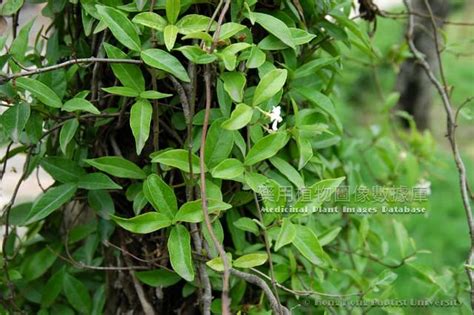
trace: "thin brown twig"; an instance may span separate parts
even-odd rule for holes
[[[417,253],[415,252],[402,258],[399,262],[391,264],[386,262],[371,254],[369,254],[359,253],[357,250],[353,251],[346,250],[335,246],[331,246],[334,250],[350,254],[354,254],[361,257],[366,258],[385,267],[392,269],[396,269],[402,267],[406,262],[408,260],[416,255]]]
[[[186,122],[187,123],[192,120],[192,115],[191,117],[189,102],[184,88],[180,82],[175,78],[173,76],[169,76],[170,79],[180,99],[182,107]]]
[[[212,241],[222,260],[224,268],[222,292],[222,314],[226,315],[230,314],[229,286],[230,270],[229,263],[224,248],[215,235],[209,215],[206,187],[205,164],[204,165],[206,138],[209,121],[209,117],[212,99],[211,88],[211,77],[209,65],[206,65],[204,74],[206,95],[206,104],[204,120],[202,131],[200,153],[200,179],[201,197],[205,223]]]
[[[431,18],[430,15],[425,14],[420,12],[413,11],[409,12],[392,12],[381,10],[380,9],[380,14],[382,17],[389,18],[405,18],[411,16],[415,16],[425,18]],[[433,18],[438,21],[443,22],[441,23],[446,24],[458,26],[474,26],[474,23],[466,22],[449,21],[440,17],[436,16],[433,15]]]
[[[30,160],[32,153],[33,147],[31,147],[27,154],[27,156],[23,168],[23,172],[14,189],[12,196],[9,201],[4,207],[2,211],[3,216],[5,217],[3,241],[2,243],[3,265],[4,272],[7,285],[9,289],[9,295],[8,300],[15,309],[19,309],[14,300],[15,298],[15,289],[10,277],[9,272],[8,265],[9,259],[7,251],[7,244],[9,236],[10,218],[10,213],[12,208],[14,204],[19,191],[20,186],[26,178],[28,174],[28,168]]]
[[[0,169],[0,180],[2,180],[6,171],[7,166],[8,158],[5,158],[4,162],[3,160],[3,166],[1,171]],[[12,140],[8,145],[6,150],[5,157],[7,157],[9,154],[12,146],[14,142]]]
[[[276,281],[276,286],[281,289],[285,291],[294,295],[303,296],[310,296],[315,295],[328,297],[339,298],[343,297],[360,296],[361,294],[360,292],[349,294],[335,294],[327,293],[316,291],[310,290],[312,291],[304,290],[294,290],[287,287],[277,282]],[[262,272],[255,268],[250,268],[250,271],[251,270],[269,281],[271,281],[271,277],[270,277]]]
[[[56,251],[47,245],[47,248],[55,255],[62,260],[69,263],[75,267],[79,269],[85,269],[103,271],[109,271],[132,270],[149,270],[150,268],[151,267],[143,266],[129,266],[125,267],[119,266],[94,266],[86,264],[85,263],[80,261],[76,261],[70,254],[71,253],[67,253],[68,257],[65,256]]]
[[[471,245],[468,258],[466,264],[466,270],[470,283],[471,306],[474,311],[474,271],[472,267],[474,264],[474,220],[471,207],[469,194],[466,168],[458,147],[455,136],[456,124],[447,84],[444,77],[442,76],[443,83],[437,79],[429,64],[415,45],[413,39],[414,19],[412,14],[410,14],[406,36],[410,49],[441,97],[444,108],[447,115],[447,135],[458,172],[462,201],[467,220],[470,237],[470,241]],[[442,69],[443,67],[441,59],[435,18],[428,2],[424,1],[427,6],[433,27],[436,49],[436,55],[440,72],[443,73]],[[411,5],[409,0],[403,0],[408,12],[411,12]]]
[[[156,314],[154,309],[147,296],[143,288],[143,285],[140,283],[132,270],[129,270],[129,274],[132,280],[134,287],[135,291],[137,295],[144,314],[147,315],[154,315]],[[124,261],[126,266],[131,266],[132,264],[129,256],[122,254]],[[124,252],[126,249],[124,243],[123,239],[122,242],[121,246]]]
[[[81,58],[69,60],[55,65],[34,69],[28,71],[10,74],[11,75],[0,76],[0,83],[3,84],[9,81],[20,77],[24,77],[46,72],[52,71],[72,65],[76,64],[91,63],[117,63],[140,64],[144,63],[140,60],[128,59],[117,59],[101,58],[92,57],[88,58]]]
[[[213,41],[211,45],[210,52],[211,53],[213,52],[217,44],[218,39],[219,39],[221,28],[223,21],[224,17],[228,10],[230,5],[231,0],[225,0],[225,3],[220,15],[218,19],[216,29],[213,35]]]
[[[285,307],[278,303],[277,299],[268,285],[265,281],[256,275],[240,271],[232,268],[230,270],[231,274],[244,280],[249,283],[253,284],[261,288],[268,300],[273,313],[277,314],[281,312],[282,314],[287,315],[291,314],[289,310]]]
[[[106,247],[109,246],[118,250],[124,254],[129,256],[137,261],[149,264],[153,264],[153,265],[170,272],[174,272],[171,269],[161,264],[160,264],[156,262],[162,260],[162,257],[153,258],[151,259],[147,259],[141,258],[126,250],[112,243],[107,240],[106,240],[102,242]]]
[[[209,65],[205,65],[204,75],[205,85],[205,102],[206,106],[201,138],[200,157],[200,184],[201,196],[204,218],[207,229],[215,247],[216,248],[223,263],[224,268],[223,275],[223,282],[221,300],[222,298],[222,314],[227,315],[231,314],[230,311],[229,286],[230,274],[230,266],[222,243],[221,245],[213,230],[212,224],[209,215],[206,187],[205,164],[205,150],[207,130],[208,129],[210,112],[212,100],[211,85],[211,74]],[[226,0],[223,8],[221,12],[217,23],[216,32],[214,33],[213,42],[210,49],[210,53],[212,53],[216,44],[220,31],[220,27],[229,8],[230,4],[230,0]]]
[[[277,288],[274,270],[273,265],[273,260],[271,256],[271,252],[270,243],[268,238],[268,234],[265,227],[265,229],[263,229],[263,235],[266,252],[268,257],[268,261],[270,273],[270,278],[274,293],[278,304],[279,314],[284,314],[278,293]],[[262,212],[257,196],[256,192],[254,191],[253,193],[258,215],[259,220],[262,224],[263,226],[264,222]]]

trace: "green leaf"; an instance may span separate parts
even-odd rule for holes
[[[87,199],[89,204],[98,214],[100,216],[106,220],[110,220],[110,215],[113,215],[115,213],[115,209],[114,202],[112,198],[108,192],[104,190],[90,190],[87,195]]]
[[[166,15],[169,22],[169,23],[173,24],[176,22],[180,12],[181,5],[180,0],[166,0]]]
[[[219,256],[218,256],[206,262],[206,265],[212,269],[218,272],[223,272],[224,270],[224,265],[221,257]],[[232,268],[232,254],[230,253],[226,253],[227,259],[230,268],[231,266]]]
[[[100,16],[102,21],[106,24],[116,39],[122,44],[132,50],[136,51],[140,51],[141,47],[140,39],[136,29],[131,21],[127,18],[125,14],[118,10],[113,8],[99,5],[96,5],[97,11]]]
[[[305,226],[298,226],[298,228],[296,231],[296,236],[293,241],[293,244],[302,255],[312,263],[315,265],[326,265],[326,254],[323,250],[321,246],[317,237],[311,229]]]
[[[159,176],[155,174],[150,174],[143,184],[143,191],[147,200],[149,201],[156,210],[164,214],[172,219],[178,210],[177,201],[176,197],[172,188],[165,183]]]
[[[207,43],[206,44],[210,45],[212,42],[212,36],[205,32],[194,32],[182,37],[183,40],[192,39],[198,39],[202,40]]]
[[[213,167],[225,159],[229,156],[232,150],[234,143],[234,139],[233,132],[222,128],[221,126],[223,119],[219,119],[214,121],[208,131],[206,139],[205,152],[205,162],[208,167]]]
[[[269,179],[265,176],[261,174],[253,172],[246,172],[245,175],[245,183],[255,192],[259,193],[260,191],[260,186],[262,186],[266,184]]]
[[[289,28],[293,41],[295,45],[302,45],[308,43],[313,40],[317,36],[299,28]]]
[[[153,108],[149,101],[143,99],[139,99],[136,103],[132,105],[130,112],[130,125],[135,141],[136,147],[136,151],[137,155],[140,155],[149,137],[151,121],[152,121]]]
[[[20,135],[25,127],[30,116],[30,106],[26,103],[20,102],[7,109],[0,117],[0,122],[8,135],[9,135],[13,142],[18,143],[20,139]]]
[[[324,201],[328,200],[332,194],[336,191],[337,187],[344,181],[345,177],[338,177],[340,178],[322,180],[314,184],[308,188],[308,193],[300,197],[296,202],[293,207],[298,209],[312,207],[312,209],[307,209],[308,211],[320,207]]]
[[[214,54],[210,54],[202,50],[200,47],[196,46],[183,46],[178,48],[177,48],[186,58],[194,63],[199,64],[208,64],[216,60],[217,58]]]
[[[121,189],[122,187],[116,183],[106,175],[102,173],[91,173],[83,176],[79,179],[78,184],[78,188],[89,190],[98,190],[117,189]]]
[[[175,223],[180,221],[185,222],[197,223],[204,220],[202,203],[202,199],[198,199],[196,200],[187,202],[181,206],[179,210],[176,214],[174,219]],[[215,212],[222,211],[232,208],[232,205],[219,200],[208,198],[207,201],[208,211],[210,214]]]
[[[67,146],[74,137],[75,134],[79,126],[79,121],[76,119],[70,119],[62,126],[59,137],[59,140],[61,151],[66,155]]]
[[[132,207],[134,212],[136,215],[140,214],[143,209],[147,204],[148,202],[143,191],[139,191],[133,199],[133,203]]]
[[[92,306],[92,302],[87,287],[80,281],[78,279],[67,273],[63,277],[63,290],[67,300],[71,306],[79,312],[85,314],[89,314]]]
[[[35,201],[29,214],[28,215],[26,224],[30,224],[43,219],[59,208],[70,200],[74,195],[77,189],[76,185],[72,183],[66,183],[56,187],[50,188]]]
[[[257,163],[261,161],[272,157],[277,154],[279,150],[285,146],[289,139],[286,133],[282,132],[276,132],[266,136],[262,138],[256,143],[251,148],[245,158],[244,165],[249,166]]]
[[[382,287],[386,287],[390,285],[398,278],[397,274],[390,270],[386,269],[387,270],[384,270],[374,278],[371,282],[371,287],[376,287],[380,286]]]
[[[409,254],[411,254],[408,250],[410,246],[410,242],[409,235],[404,225],[400,222],[396,220],[393,220],[392,222],[395,233],[396,238],[400,252],[400,257],[405,257]]]
[[[311,140],[306,138],[301,137],[297,137],[297,144],[299,157],[298,162],[298,170],[300,170],[305,167],[305,166],[313,156],[313,151],[311,143]]]
[[[92,301],[92,306],[91,315],[100,315],[104,313],[104,308],[106,300],[105,283],[104,283],[100,285],[94,290],[93,300]]]
[[[246,63],[246,67],[250,69],[258,68],[259,67],[265,62],[266,58],[266,56],[264,52],[257,46],[253,46],[250,52],[250,55]]]
[[[332,228],[318,236],[319,241],[321,246],[324,246],[328,244],[336,238],[342,229],[341,227],[334,227],[336,228]]]
[[[276,37],[272,35],[269,35],[260,41],[258,45],[261,49],[266,50],[284,50],[289,47]],[[289,28],[293,41],[295,45],[302,45],[311,42],[316,36],[305,31],[301,29],[295,28]]]
[[[211,22],[210,18],[206,16],[195,14],[190,14],[185,16],[176,23],[180,34],[186,35],[207,30],[208,26]],[[212,22],[210,29],[211,30],[215,29],[217,23],[213,21]]]
[[[305,186],[304,181],[300,174],[298,172],[291,164],[279,157],[275,156],[270,159],[270,163],[291,182],[299,189],[303,189]]]
[[[226,159],[224,160],[220,163],[211,171],[212,177],[216,178],[227,179],[233,179],[242,175],[244,171],[244,168],[243,163],[236,159],[230,158],[231,159]]]
[[[69,112],[79,111],[90,112],[90,113],[99,115],[100,111],[89,101],[82,98],[72,98],[65,103],[62,109],[63,110]]]
[[[253,105],[256,106],[270,99],[276,94],[281,91],[286,82],[287,74],[287,70],[283,69],[274,69],[263,76],[255,90],[253,98]]]
[[[240,72],[223,72],[220,77],[224,83],[224,88],[234,102],[242,102],[244,88],[246,83],[246,79],[244,75]]]
[[[135,276],[142,282],[147,285],[154,287],[162,287],[166,288],[175,284],[181,280],[181,277],[175,273],[164,269],[158,269],[154,270],[151,270],[135,272]]]
[[[286,218],[283,218],[283,222],[278,235],[275,245],[275,251],[277,251],[282,247],[288,244],[292,243],[296,236],[296,227],[292,224],[290,219]]]
[[[47,308],[54,303],[57,297],[61,292],[63,288],[63,284],[65,272],[65,268],[61,268],[60,270],[51,276],[44,287],[44,291],[41,300],[41,305],[43,308]]]
[[[157,14],[153,12],[144,12],[135,16],[132,21],[137,24],[138,24],[155,29],[161,32],[163,32],[163,31],[165,27],[168,23],[164,18]]]
[[[235,221],[234,220],[233,225],[241,230],[253,233],[253,234],[258,235],[259,233],[259,228],[257,224],[251,219],[247,217],[242,217]]]
[[[64,183],[77,182],[80,178],[87,173],[74,161],[69,159],[53,156],[49,156],[43,158],[40,163],[41,167],[57,181]]]
[[[134,1],[138,10],[141,11],[145,8],[145,4],[146,5],[148,0],[136,0]]]
[[[185,203],[179,210],[176,214],[173,220],[175,222],[183,222],[198,223],[203,221],[204,219],[202,207],[202,205],[199,205],[203,202],[200,199],[197,203],[197,201],[193,201]]]
[[[177,168],[186,172],[190,172],[189,157],[189,151],[182,149],[172,149],[174,150],[169,150],[158,152],[152,154],[152,162],[156,163],[160,163],[169,166]],[[192,154],[191,158],[191,162],[192,170],[193,174],[200,174],[200,160],[196,155]],[[205,173],[207,170],[206,166],[204,169]]]
[[[146,178],[145,172],[134,163],[121,157],[115,156],[107,156],[94,159],[85,159],[84,162],[102,171],[114,176],[122,178],[137,179],[142,179]]]
[[[167,227],[171,225],[171,221],[166,215],[156,212],[149,212],[136,216],[132,218],[124,218],[112,215],[110,216],[113,221],[126,230],[138,234],[146,234],[154,232]]]
[[[148,49],[141,52],[141,57],[146,64],[153,67],[164,71],[169,73],[173,75],[182,81],[186,82],[190,82],[190,79],[185,69],[182,65],[177,58],[170,54],[165,51],[158,49]]]
[[[296,48],[290,31],[286,24],[277,18],[273,16],[263,13],[253,12],[252,14],[255,19],[255,22],[261,25],[263,28],[276,37],[288,46],[294,49]]]
[[[142,73],[139,66],[131,64],[119,63],[111,63],[110,66],[114,74],[117,78],[122,84],[122,85],[133,89],[136,91],[140,92],[145,90],[145,81]],[[108,57],[112,59],[128,59],[128,55],[118,48],[107,43],[103,43],[106,52]]]
[[[191,253],[190,235],[188,231],[184,226],[179,224],[172,228],[169,236],[167,245],[170,258],[171,265],[173,268],[181,277],[190,282],[194,280],[194,272]]]
[[[6,0],[0,7],[0,15],[3,16],[7,16],[15,14],[19,9],[23,6],[24,0]]]
[[[262,265],[267,261],[268,257],[269,256],[265,253],[252,253],[254,254],[249,254],[242,256],[238,258],[233,262],[233,266],[239,268],[251,268]]]
[[[232,130],[236,130],[240,129],[244,127],[251,121],[253,113],[253,109],[249,106],[243,103],[239,104],[238,104],[231,114],[231,117],[222,123],[221,127],[225,129]]]
[[[113,86],[115,87],[101,88],[106,92],[112,94],[128,97],[138,97],[140,93],[140,92],[132,88],[123,86]]]
[[[25,24],[21,29],[14,40],[13,41],[10,48],[8,52],[17,60],[20,61],[25,61],[27,54],[30,33],[34,20],[31,20],[31,21]]]
[[[227,71],[234,71],[236,67],[237,57],[239,52],[246,49],[250,48],[251,46],[250,44],[242,42],[239,43],[231,44],[219,52],[218,55],[222,60]]]
[[[171,51],[173,48],[177,37],[178,31],[178,27],[174,25],[167,25],[164,29],[164,34],[163,32],[165,45],[168,51]]]
[[[227,23],[222,24],[219,36],[219,40],[224,40],[229,38],[233,36],[241,31],[246,28],[245,26],[237,23],[231,22]]]
[[[338,129],[342,132],[342,124],[335,110],[333,103],[329,97],[317,91],[306,86],[299,86],[293,90],[297,91],[296,92],[302,96],[312,104],[316,106],[321,109],[328,114],[335,123]]]
[[[35,252],[25,260],[21,263],[21,272],[23,279],[27,281],[31,281],[36,279],[43,275],[53,264],[56,260],[58,256],[51,252],[52,248],[44,248]],[[57,248],[53,248],[53,250],[57,250]]]
[[[15,80],[16,85],[28,91],[39,100],[46,105],[52,107],[57,108],[61,108],[62,104],[61,100],[57,94],[46,85],[39,81],[28,78],[22,77]]]
[[[314,59],[306,63],[299,67],[298,67],[294,73],[294,79],[297,79],[312,75],[316,75],[316,73],[318,70],[333,64],[338,60],[338,58],[334,58],[322,57],[324,58],[320,58]]]
[[[151,99],[159,99],[166,98],[174,95],[172,94],[162,93],[157,91],[149,90],[150,91],[145,91],[141,92],[139,96],[140,98]]]
[[[232,101],[229,96],[225,91],[224,89],[222,80],[218,79],[217,80],[216,89],[217,99],[221,113],[226,118],[230,117],[232,102]]]

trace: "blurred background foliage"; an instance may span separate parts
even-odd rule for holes
[[[430,181],[432,193],[427,206],[429,210],[426,215],[397,216],[404,224],[410,236],[416,241],[418,248],[429,250],[429,254],[418,256],[417,263],[431,266],[438,275],[454,272],[460,282],[465,276],[464,263],[469,246],[469,235],[460,195],[458,175],[446,137],[446,118],[440,98],[436,94],[430,115],[431,129],[424,134],[413,130],[402,135],[415,143],[422,142],[432,156],[425,155],[418,171],[423,177]],[[352,133],[353,137],[367,142],[374,138],[373,130],[384,130],[388,133],[393,132],[393,122],[388,121],[383,108],[394,89],[401,60],[409,51],[404,43],[405,25],[404,20],[379,18],[376,31],[371,39],[379,58],[367,58],[366,53],[353,49],[345,49],[344,68],[342,72],[339,88],[340,104],[339,108],[345,126]],[[454,88],[452,95],[453,104],[458,106],[474,94],[474,28],[470,26],[448,25],[444,27],[443,38],[446,42],[443,59],[447,80]],[[474,125],[471,114],[474,108],[471,103],[460,117],[457,138],[467,165],[470,179],[474,178]],[[416,278],[416,271],[403,266],[398,272],[399,277],[395,283],[398,293],[407,298],[425,298],[428,291],[426,284]],[[452,21],[469,21],[474,11],[474,3],[467,1],[452,1],[452,10],[448,19]],[[449,309],[419,309],[420,314],[447,314]],[[371,28],[365,22],[359,26],[366,31]],[[384,171],[375,167],[372,173],[379,173]],[[402,7],[388,10],[393,12],[402,11]],[[372,153],[365,153],[369,160]],[[375,163],[368,163],[372,168]]]

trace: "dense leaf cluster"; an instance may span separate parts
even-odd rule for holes
[[[314,304],[324,297],[352,298],[359,296],[395,296],[390,287],[397,274],[371,260],[383,260],[390,253],[395,261],[406,260],[418,251],[400,222],[339,214],[327,216],[309,211],[330,203],[338,186],[355,187],[370,183],[355,150],[358,141],[348,140],[333,100],[341,67],[342,47],[360,50],[369,55],[374,54],[368,37],[350,17],[351,1],[210,1],[173,0],[161,1],[82,0],[78,1],[47,1],[42,13],[52,19],[52,26],[32,46],[28,39],[32,23],[23,26],[14,39],[1,37],[0,46],[9,52],[0,58],[1,65],[8,68],[0,94],[6,109],[0,117],[1,142],[13,144],[3,160],[21,153],[28,156],[22,179],[33,176],[36,168],[42,167],[56,182],[32,203],[16,204],[3,215],[3,222],[11,225],[2,263],[5,267],[0,288],[5,302],[2,307],[44,314],[147,312],[147,303],[159,314],[180,310],[221,313],[224,264],[218,248],[224,249],[230,271],[230,311],[256,314],[271,313],[273,305],[261,286],[241,274],[260,277],[280,303],[296,314],[326,307]],[[395,177],[418,168],[415,154],[403,165],[396,164],[398,145],[387,140],[386,147],[378,147],[378,163],[385,169],[389,184],[409,182],[411,175]],[[9,1],[2,5],[3,14],[17,14],[24,1]],[[443,285],[426,269],[417,265],[419,273],[441,289]],[[301,211],[289,213],[271,210],[289,208]],[[70,61],[47,72],[40,69]],[[38,70],[23,76],[24,67]]]

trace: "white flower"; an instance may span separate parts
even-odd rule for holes
[[[407,152],[405,151],[401,151],[399,155],[399,157],[401,160],[405,160],[408,156]]]
[[[33,101],[32,95],[27,89],[25,92],[25,99],[28,103],[32,103]]]
[[[332,23],[336,22],[335,21],[335,19],[331,16],[327,14],[327,15],[324,16],[324,19]]]
[[[272,123],[272,130],[276,131],[277,129],[278,131],[278,123],[282,122],[281,111],[281,107],[279,106],[274,106],[272,110],[269,114],[269,117]]]

